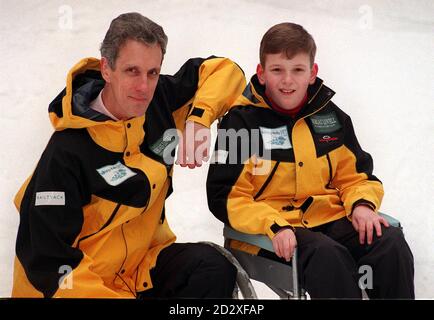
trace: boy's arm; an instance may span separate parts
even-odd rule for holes
[[[330,154],[331,161],[337,163],[336,172],[332,181],[332,186],[339,189],[340,197],[344,205],[347,217],[351,218],[351,214],[356,206],[361,205],[368,206],[377,213],[380,206],[382,199],[384,193],[382,183],[377,177],[373,175],[373,161],[371,156],[367,152],[363,151],[356,137],[351,119],[348,117],[344,123],[345,136],[344,145]]]
[[[244,127],[241,118],[232,111],[224,117],[219,130],[216,145],[208,173],[207,184],[207,191],[208,205],[211,212],[221,221],[242,232],[253,234],[267,234],[272,240],[279,231],[286,228],[293,229],[286,220],[281,217],[278,211],[263,202],[254,201],[254,187],[251,181],[253,176],[257,171],[255,167],[254,155],[249,155],[245,158],[241,159],[242,154],[241,149],[247,145],[245,143],[242,147],[240,139],[237,140],[237,144],[231,144],[228,129],[235,129],[233,133]],[[268,173],[271,171],[273,164],[269,162],[270,166]],[[222,143],[223,139],[227,143]]]
[[[83,222],[83,215],[82,206],[85,201],[83,181],[77,177],[78,165],[74,163],[66,150],[60,150],[52,145],[53,137],[41,158],[32,176],[20,190],[15,199],[15,204],[20,214],[20,222],[16,245],[16,257],[13,296],[27,297],[31,296],[58,297],[118,297],[119,295],[105,286],[100,276],[92,271],[92,260],[74,245],[82,228]],[[63,287],[61,279],[66,279]],[[70,277],[65,277],[71,270]]]

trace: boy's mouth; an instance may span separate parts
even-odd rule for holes
[[[294,90],[288,89],[290,90],[283,89],[279,89],[280,92],[285,95],[290,95],[294,93],[296,91]]]

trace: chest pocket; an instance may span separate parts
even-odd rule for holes
[[[312,137],[315,145],[317,156],[318,158],[330,152],[339,147],[343,144],[343,127],[342,123],[334,110],[326,113],[320,114],[315,114],[311,116],[307,122],[311,131]]]
[[[144,172],[148,179],[150,191],[150,197],[147,206],[148,207],[152,206],[154,202],[157,198],[160,193],[163,189],[164,185],[168,182],[168,175],[166,167],[161,163],[146,156],[141,153],[135,156],[129,164],[130,167],[136,168]]]
[[[335,112],[331,110],[331,112],[323,114],[316,114],[310,117],[310,120],[314,133],[319,134],[329,134],[337,131],[341,129],[343,127],[342,126]]]

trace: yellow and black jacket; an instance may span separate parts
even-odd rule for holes
[[[220,220],[238,230],[249,234],[266,234],[272,239],[281,228],[301,227],[312,228],[350,215],[355,204],[365,203],[377,211],[383,195],[382,183],[372,174],[373,164],[371,156],[362,150],[356,138],[350,117],[331,101],[334,92],[323,84],[322,80],[317,78],[315,83],[308,87],[308,103],[294,119],[289,116],[273,110],[265,97],[265,89],[254,75],[250,83],[221,122],[212,163],[209,170],[207,182],[208,205],[213,214]],[[259,146],[255,151],[254,144]]]
[[[17,238],[12,297],[134,297],[136,293],[152,288],[149,270],[155,265],[158,252],[175,241],[175,236],[170,229],[165,218],[164,202],[171,192],[172,161],[163,161],[163,152],[172,140],[166,138],[167,130],[178,128],[182,130],[187,119],[209,126],[217,118],[223,115],[245,87],[245,80],[241,69],[228,58],[191,59],[173,76],[161,75],[152,101],[145,116],[123,121],[115,121],[89,108],[90,102],[97,97],[104,85],[100,72],[99,60],[92,58],[82,59],[68,74],[66,87],[49,106],[49,116],[56,130],[52,136],[35,170],[16,195],[15,204],[20,214],[20,223]]]

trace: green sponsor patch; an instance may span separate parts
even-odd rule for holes
[[[129,168],[118,161],[116,164],[112,165],[107,165],[98,169],[96,169],[97,171],[104,179],[109,185],[116,186],[120,184],[131,177],[135,176],[137,174],[134,172]]]
[[[161,157],[163,157],[164,152],[165,148],[169,146],[176,138],[171,132],[165,132],[163,136],[162,136],[155,142],[150,146],[151,151],[153,152],[157,155]]]
[[[338,118],[335,113],[336,112],[330,112],[330,113],[318,115],[314,115],[310,117],[311,122],[315,133],[320,134],[329,133],[334,132],[340,130],[342,126],[338,119]]]

